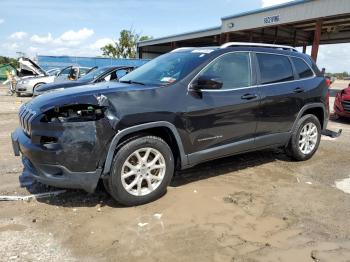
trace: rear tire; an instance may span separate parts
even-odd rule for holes
[[[174,172],[174,160],[172,152],[168,144],[159,137],[151,136],[143,136],[129,141],[119,148],[113,160],[111,173],[105,185],[107,190],[116,201],[125,206],[132,206],[139,205],[151,202],[159,198],[166,193],[167,187],[170,183]]]
[[[321,126],[319,121],[316,115],[308,114],[299,119],[294,129],[293,129],[289,144],[286,150],[287,154],[295,160],[300,161],[304,161],[310,159],[314,155],[318,148],[320,143],[321,137]]]

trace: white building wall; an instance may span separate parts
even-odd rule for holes
[[[231,32],[248,29],[264,27],[270,25],[277,25],[306,20],[342,14],[350,13],[350,0],[315,0],[302,3],[296,5],[288,6],[262,12],[234,18],[222,19],[222,32]],[[275,18],[279,16],[279,21]]]

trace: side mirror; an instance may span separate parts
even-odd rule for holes
[[[201,76],[194,81],[191,86],[192,89],[195,90],[207,89],[214,90],[220,89],[223,87],[223,83],[221,79],[219,77],[213,76],[207,76],[203,75],[205,76]]]

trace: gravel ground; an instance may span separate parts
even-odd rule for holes
[[[29,201],[0,201],[0,261],[192,261],[350,261],[350,195],[336,188],[335,183],[350,177],[349,159],[350,147],[350,121],[330,120],[329,129],[343,128],[343,135],[338,139],[323,138],[318,153],[308,162],[294,162],[278,151],[261,151],[227,158],[210,162],[179,173],[174,179],[166,195],[158,201],[140,207],[124,208],[117,205],[101,188],[94,194],[88,194],[82,191],[70,190],[58,196]],[[0,87],[0,180],[0,195],[26,195],[54,190],[38,184],[29,190],[19,186],[18,178],[22,171],[20,159],[13,156],[9,133],[18,126],[17,111],[20,105],[31,98],[6,96],[6,88]],[[338,90],[348,85],[344,82],[336,82],[332,88],[332,99]]]

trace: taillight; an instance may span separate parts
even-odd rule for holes
[[[326,83],[328,87],[330,87],[332,82],[331,81],[329,78],[326,78]]]

